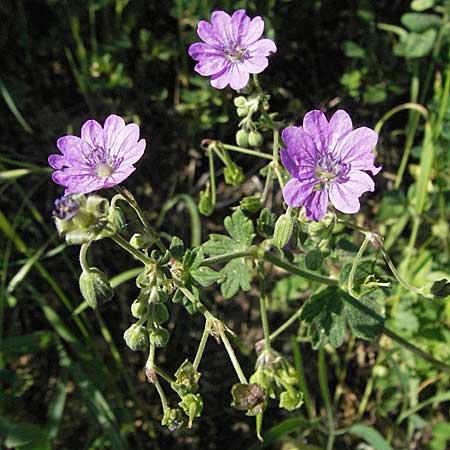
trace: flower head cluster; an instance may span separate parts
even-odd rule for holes
[[[303,120],[303,127],[292,126],[283,130],[282,137],[287,149],[280,152],[282,163],[293,178],[286,185],[283,190],[284,199],[289,206],[295,207],[304,206],[308,218],[319,221],[325,216],[329,200],[337,210],[346,213],[357,213],[360,208],[359,198],[365,191],[374,191],[374,180],[364,171],[370,171],[374,176],[382,169],[374,166],[374,150],[378,137],[374,130],[364,127],[353,130],[351,118],[345,111],[339,110],[332,116],[329,122],[321,111],[315,110],[306,114]]]
[[[216,11],[212,13],[211,23],[201,20],[198,25],[197,33],[204,42],[192,44],[189,48],[189,55],[198,62],[194,68],[201,76],[211,76],[211,85],[216,88],[221,89],[229,84],[233,89],[238,90],[246,86],[249,80],[249,74],[256,74],[262,72],[268,65],[267,56],[277,50],[273,41],[269,39],[260,39],[264,29],[264,22],[260,16],[250,19],[244,9],[235,11],[231,17],[225,11]]]
[[[133,165],[142,157],[146,144],[144,139],[139,140],[139,128],[137,124],[133,123],[126,125],[123,119],[116,115],[111,115],[105,120],[103,128],[96,120],[89,120],[81,127],[81,137],[70,135],[59,138],[56,145],[62,154],[51,154],[48,159],[50,166],[57,170],[52,175],[53,180],[57,183],[66,187],[65,194],[78,193],[87,193],[116,185],[126,179],[135,169]]]

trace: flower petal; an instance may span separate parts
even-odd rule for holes
[[[230,87],[235,90],[243,89],[247,84],[249,80],[249,74],[245,67],[243,63],[236,63],[231,66],[230,75]]]
[[[264,22],[259,15],[251,20],[245,33],[242,37],[241,44],[242,46],[246,47],[254,43],[262,36],[264,29]]]
[[[317,149],[311,137],[300,127],[291,126],[284,129],[282,133],[282,139],[286,146],[290,156],[298,163],[300,163],[314,167],[317,159]]]
[[[220,49],[222,45],[220,40],[219,40],[214,32],[213,26],[206,21],[202,20],[198,23],[197,32],[198,36],[206,43],[213,47]]]
[[[108,177],[104,187],[109,187],[114,186],[120,183],[130,176],[129,175],[135,171],[135,167],[131,166],[126,166],[122,167],[113,173],[110,177]]]
[[[130,147],[127,151],[122,162],[119,167],[118,171],[120,171],[123,166],[131,165],[135,163],[143,156],[146,146],[146,142],[143,138],[140,141]]]
[[[111,149],[113,146],[117,138],[122,131],[125,127],[125,123],[122,117],[120,117],[114,114],[110,114],[106,119],[103,126],[104,134],[104,139],[105,149]]]
[[[112,148],[110,148],[110,154],[113,159],[120,158],[125,159],[129,153],[137,143],[139,139],[139,126],[134,123],[130,123],[124,127],[124,128],[117,137]]]
[[[303,205],[308,197],[313,191],[314,185],[318,183],[316,178],[311,178],[304,180],[300,180],[293,178],[287,182],[283,189],[283,196],[284,200],[289,206],[294,207],[298,207]]]
[[[100,146],[104,147],[103,130],[100,124],[95,120],[87,120],[83,125],[81,129],[81,139],[89,144],[93,148]]]
[[[329,140],[330,130],[329,124],[324,114],[319,110],[314,110],[309,112],[304,116],[303,123],[303,128],[307,134],[311,137],[315,144],[318,151],[323,154],[328,151]]]
[[[359,198],[364,192],[369,191],[373,192],[375,185],[370,176],[366,173],[358,170],[354,171],[352,170],[349,175],[349,180],[344,183],[335,182],[331,186],[329,192],[330,199],[335,208],[344,213],[355,213],[359,211],[360,207]]]
[[[258,56],[267,56],[272,53],[275,53],[277,50],[275,43],[269,39],[261,39],[247,47],[247,52],[251,57]]]
[[[220,56],[221,57],[211,57],[207,59],[202,60],[196,64],[194,70],[198,73],[203,76],[207,76],[214,75],[221,72],[226,68],[229,63],[224,57]]]
[[[246,12],[243,8],[234,12],[231,18],[230,24],[231,26],[231,35],[235,43],[241,43],[242,39],[247,31],[250,23],[250,18],[246,14]]]
[[[265,57],[261,57],[257,56],[259,57],[252,57],[244,59],[243,63],[245,67],[245,68],[249,73],[256,74],[261,73],[268,65],[268,59]]]
[[[362,127],[356,129],[347,135],[345,138],[338,142],[335,152],[339,155],[342,161],[347,164],[351,164],[353,168],[358,159],[365,159],[373,150],[377,143],[378,137],[374,130],[366,127]]]
[[[329,125],[329,141],[328,145],[331,153],[334,154],[334,150],[338,142],[344,138],[353,130],[353,126],[352,121],[348,113],[343,110],[337,110],[333,115],[330,120]]]
[[[231,64],[228,64],[224,70],[223,71],[216,74],[212,75],[210,82],[213,87],[218,89],[222,89],[226,87],[229,83],[230,82],[231,68]]]
[[[214,32],[218,39],[222,43],[226,42],[230,42],[232,39],[230,26],[231,18],[225,11],[214,11],[211,16],[211,20]]]
[[[304,204],[306,211],[306,216],[311,219],[317,221],[322,220],[325,215],[327,211],[328,201],[328,192],[324,189],[319,189],[321,190],[314,191],[306,200]]]
[[[85,154],[87,154],[92,150],[89,144],[78,137],[72,135],[68,135],[62,137],[58,139],[56,144],[58,148],[65,157],[68,158],[80,161],[82,161]]]
[[[216,58],[220,57],[224,58],[223,51],[217,49],[207,44],[203,43],[194,43],[189,46],[188,53],[194,60],[199,61],[206,60],[210,58]]]
[[[55,169],[62,169],[62,168],[65,164],[65,159],[63,155],[57,154],[53,154],[48,157],[48,162],[51,167]]]

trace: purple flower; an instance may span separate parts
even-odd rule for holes
[[[194,43],[189,48],[189,55],[198,62],[195,67],[196,72],[203,76],[211,76],[211,85],[216,88],[222,89],[230,83],[231,88],[238,90],[246,86],[249,80],[249,74],[256,74],[262,72],[268,65],[267,56],[277,50],[273,41],[269,39],[260,39],[264,29],[264,22],[260,16],[251,19],[246,15],[246,11],[242,9],[237,11],[230,17],[225,11],[216,11],[212,13],[211,24],[203,20],[198,23],[197,34],[205,43]]]
[[[329,200],[339,212],[356,213],[360,208],[359,198],[365,191],[374,191],[374,181],[365,171],[370,171],[374,176],[382,169],[374,166],[374,148],[379,137],[372,129],[363,127],[353,130],[351,118],[345,111],[339,110],[332,116],[329,122],[321,111],[315,110],[305,114],[302,127],[291,126],[283,130],[282,137],[287,150],[281,150],[280,154],[283,165],[293,177],[284,187],[283,194],[285,202],[292,207],[304,206],[308,218],[319,221],[325,216]]]
[[[142,157],[146,144],[144,139],[139,140],[139,128],[137,124],[133,123],[126,125],[123,119],[116,115],[111,115],[105,119],[103,128],[96,120],[89,120],[81,127],[81,138],[71,135],[58,138],[57,145],[62,154],[51,154],[48,159],[50,166],[57,170],[52,174],[53,181],[66,187],[65,194],[79,193],[83,194],[117,185],[127,178],[135,169],[133,165]]]

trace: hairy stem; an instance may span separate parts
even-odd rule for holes
[[[334,441],[335,434],[334,433],[335,429],[333,413],[331,402],[331,398],[328,383],[326,371],[325,351],[323,347],[320,347],[319,350],[318,360],[319,382],[321,394],[324,402],[327,415],[328,429],[328,435],[327,450],[332,450]]]
[[[143,253],[137,249],[133,247],[130,243],[121,236],[119,234],[115,234],[111,236],[111,238],[114,242],[125,250],[146,265],[152,263],[152,260]]]
[[[196,355],[193,363],[193,367],[197,370],[203,355],[204,350],[209,336],[210,330],[211,325],[209,320],[206,320],[205,323],[204,329],[202,335]]]
[[[225,331],[222,323],[219,323],[218,327],[218,331],[229,357],[232,364],[234,368],[240,382],[247,385],[248,382],[243,372],[235,353],[229,341]]]

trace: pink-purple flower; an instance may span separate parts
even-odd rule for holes
[[[197,32],[203,43],[194,43],[189,48],[189,55],[198,62],[194,68],[201,76],[211,76],[211,85],[216,88],[223,89],[229,84],[233,89],[238,90],[246,86],[249,80],[249,74],[256,74],[262,72],[268,65],[267,56],[277,50],[274,42],[269,39],[260,39],[264,29],[264,21],[258,16],[252,19],[248,17],[244,9],[235,11],[232,16],[223,11],[212,12],[211,23],[203,20],[199,22]]]
[[[364,126],[353,130],[351,118],[345,111],[339,110],[332,116],[329,122],[321,111],[315,110],[306,114],[303,120],[303,127],[291,126],[283,130],[282,137],[287,150],[281,150],[280,155],[283,164],[293,178],[284,186],[283,193],[285,202],[292,207],[304,206],[308,218],[319,222],[326,213],[329,201],[338,210],[344,213],[357,213],[360,208],[359,199],[364,192],[374,191],[375,183],[365,171],[369,171],[375,176],[382,168],[374,166],[374,150],[379,136],[373,130]]]
[[[56,145],[62,154],[51,154],[48,159],[50,166],[57,170],[52,175],[53,181],[66,187],[65,194],[82,193],[84,194],[117,185],[127,178],[136,169],[133,165],[142,157],[146,144],[144,139],[139,140],[139,125],[132,123],[126,125],[122,118],[113,114],[106,118],[103,127],[96,120],[89,120],[81,127],[81,137],[70,135],[59,138]]]

